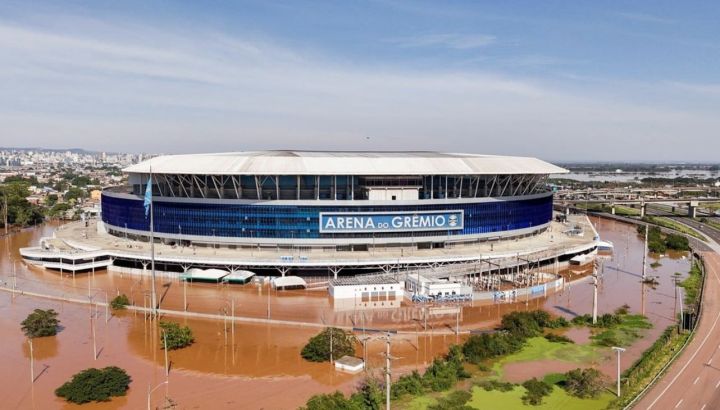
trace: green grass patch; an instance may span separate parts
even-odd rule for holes
[[[528,391],[523,387],[518,385],[513,390],[505,392],[497,390],[487,391],[480,387],[475,386],[471,387],[472,398],[465,405],[479,410],[487,408],[509,410],[526,410],[530,409],[547,410],[553,409],[574,410],[596,410],[605,409],[612,401],[614,397],[611,393],[605,393],[594,399],[580,399],[569,395],[561,388],[555,385],[550,395],[543,398],[542,404],[538,406],[530,406],[523,404],[522,398]],[[437,398],[426,395],[415,397],[409,401],[402,404],[401,408],[411,410],[424,410],[437,402]],[[445,394],[438,397],[445,397]]]
[[[694,237],[703,241],[705,241],[704,237],[693,229],[685,225],[671,219],[664,217],[648,216],[643,217],[643,221],[677,231]]]
[[[577,363],[589,363],[597,360],[600,356],[597,347],[589,344],[579,344],[559,343],[551,342],[543,337],[534,337],[528,339],[526,343],[519,352],[503,357],[494,363],[493,370],[499,378],[502,374],[502,368],[507,364],[518,362],[528,362],[542,360],[556,360]]]
[[[466,404],[474,408],[487,408],[488,404],[492,404],[491,408],[526,410],[529,408],[540,409],[588,410],[599,409],[604,409],[611,401],[613,396],[609,393],[604,394],[596,399],[580,399],[570,396],[562,389],[556,386],[548,396],[544,397],[542,403],[538,406],[528,406],[522,403],[522,397],[528,392],[523,386],[519,386],[509,392],[488,391],[475,387],[471,390],[472,394],[472,399]]]
[[[689,337],[689,333],[677,334],[677,326],[673,325],[668,327],[649,349],[646,350],[639,359],[632,364],[621,376],[622,384],[622,396],[614,400],[608,405],[608,409],[623,409],[652,379],[668,362],[672,357],[676,353]]]
[[[612,206],[606,204],[592,203],[588,204],[580,203],[575,206],[580,209],[584,209],[588,211],[601,212],[608,213],[612,213]],[[639,216],[641,210],[625,206],[615,205],[615,215],[624,216]]]
[[[620,323],[611,327],[605,329],[591,336],[594,345],[607,347],[616,346],[628,346],[643,335],[641,333],[642,330],[652,328],[652,324],[643,315],[621,315]]]
[[[701,287],[703,282],[702,273],[699,263],[697,262],[692,266],[687,278],[683,280],[680,284],[684,289],[686,310],[693,310],[695,309]]]

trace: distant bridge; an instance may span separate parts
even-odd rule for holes
[[[639,205],[640,217],[645,216],[648,204],[682,205],[688,209],[688,217],[697,217],[697,209],[701,203],[720,202],[720,187],[673,187],[671,188],[628,188],[569,190],[561,190],[555,193],[555,201],[557,205],[571,206],[581,204],[607,204],[611,206],[611,213],[615,215],[615,206],[626,204]],[[692,192],[696,195],[687,195]]]

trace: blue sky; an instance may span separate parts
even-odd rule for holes
[[[268,149],[413,149],[538,156],[550,160],[658,160],[719,161],[720,143],[720,2],[576,2],[572,1],[436,2],[380,0],[367,2],[341,1],[155,2],[151,1],[41,2],[7,1],[0,3],[0,146],[84,147],[93,150],[172,153]]]

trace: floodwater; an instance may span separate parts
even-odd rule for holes
[[[717,171],[680,169],[676,170],[655,173],[635,172],[623,172],[619,173],[611,172],[573,172],[563,175],[562,178],[573,179],[584,182],[595,181],[626,182],[637,182],[644,178],[670,178],[689,177],[701,179],[705,179],[713,177],[717,177],[720,173]]]
[[[350,392],[363,376],[338,373],[327,363],[309,363],[301,359],[300,351],[307,339],[318,332],[319,328],[240,323],[231,324],[232,309],[237,316],[266,317],[270,303],[270,316],[274,319],[402,329],[404,333],[394,336],[391,344],[395,376],[411,370],[423,368],[452,344],[463,340],[452,332],[459,321],[462,330],[493,327],[502,315],[512,310],[545,308],[552,313],[569,317],[592,312],[592,287],[585,277],[590,270],[576,268],[577,272],[567,270],[562,273],[576,282],[562,291],[544,298],[490,305],[464,305],[458,314],[457,308],[435,309],[433,314],[426,314],[422,308],[403,302],[400,309],[361,309],[356,306],[346,310],[338,310],[323,291],[272,292],[269,299],[265,288],[252,285],[227,287],[216,285],[182,283],[164,278],[157,280],[163,308],[182,310],[185,293],[189,310],[208,313],[227,314],[228,320],[167,319],[190,325],[197,340],[191,348],[170,352],[169,383],[152,393],[152,404],[159,407],[165,395],[184,408],[297,408],[313,394],[337,390]],[[2,360],[5,366],[0,366],[0,400],[9,408],[76,408],[54,397],[53,391],[73,374],[85,368],[118,365],[126,369],[133,378],[129,395],[109,402],[82,406],[89,409],[142,408],[146,405],[148,386],[154,387],[165,380],[164,353],[160,348],[156,326],[141,313],[123,312],[106,320],[104,309],[95,310],[88,306],[23,296],[13,297],[0,291],[0,330],[3,336]],[[646,286],[644,298],[641,293],[642,243],[633,226],[605,220],[595,220],[602,238],[615,243],[615,255],[604,263],[599,290],[599,313],[609,312],[626,303],[634,313],[644,311],[655,326],[648,334],[655,337],[672,322],[674,301],[672,278],[674,272],[687,273],[690,263],[680,255],[662,256],[652,255],[648,262],[658,261],[661,265],[647,273],[658,277],[659,284],[653,289]],[[41,236],[49,236],[55,227],[46,225],[0,239],[0,281],[11,287],[14,264],[17,275],[17,287],[23,290],[104,300],[119,292],[129,294],[137,305],[143,305],[150,285],[148,278],[102,271],[73,277],[26,266],[20,259],[17,248],[37,243]],[[57,337],[34,340],[35,384],[30,383],[29,346],[18,325],[35,307],[57,309],[63,328]],[[357,356],[367,355],[369,371],[380,374],[383,364],[384,339],[369,334],[367,353],[359,346]],[[653,341],[651,336],[637,343],[622,356],[625,368]],[[609,354],[599,365],[607,374],[614,374],[614,363]],[[426,317],[428,333],[422,334]],[[92,336],[93,324],[95,328],[95,349]],[[553,364],[543,363],[540,367],[546,369]],[[93,359],[94,349],[99,359]]]

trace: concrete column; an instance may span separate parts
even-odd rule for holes
[[[616,214],[616,211],[615,204],[612,204],[611,207],[611,214],[614,215]]]
[[[646,204],[643,202],[641,202],[640,207],[640,216],[641,218],[645,216],[646,214]]]
[[[688,217],[695,218],[697,214],[698,201],[690,201],[688,204]]]

